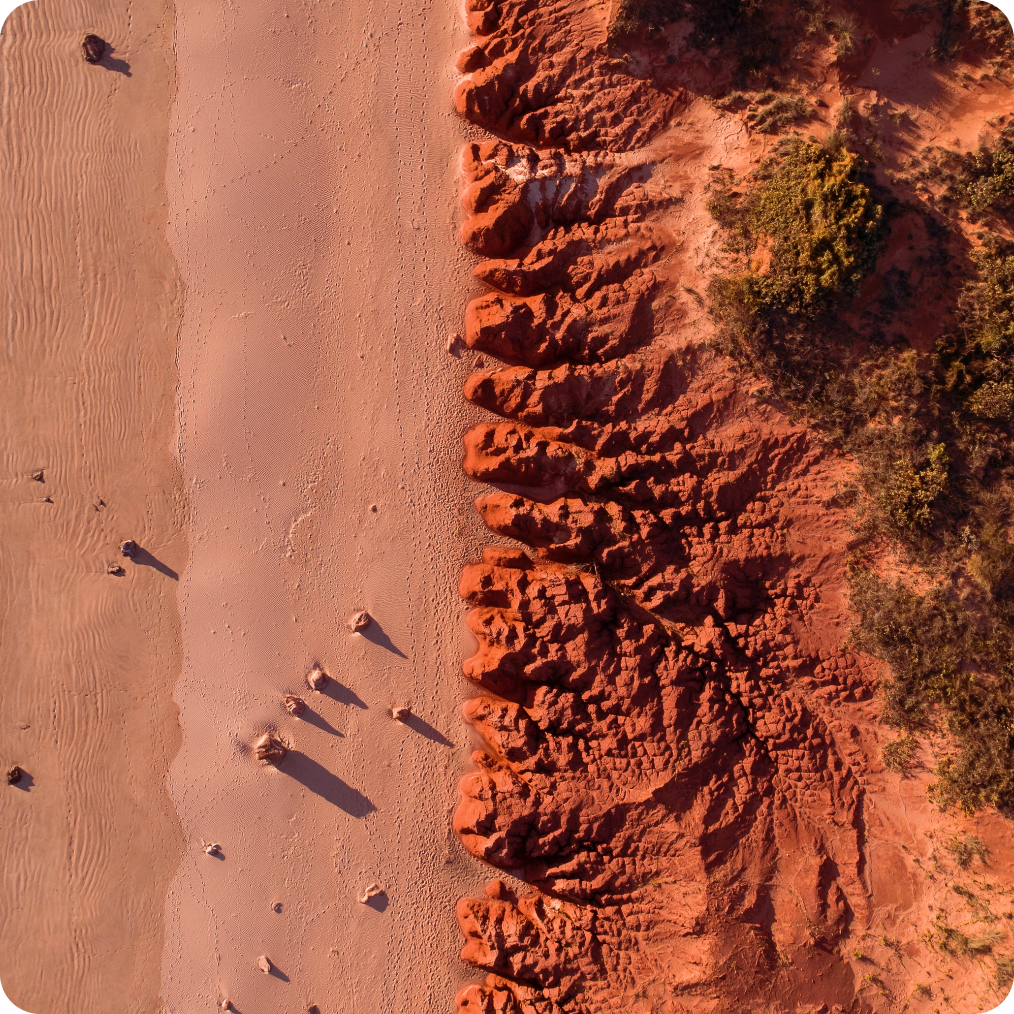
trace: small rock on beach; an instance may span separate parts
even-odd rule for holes
[[[327,682],[328,676],[319,665],[315,665],[311,671],[307,676],[307,684],[315,691],[320,691]]]
[[[368,612],[364,611],[359,611],[352,616],[349,621],[349,627],[354,632],[360,632],[368,627],[372,621],[372,618]]]
[[[280,764],[287,754],[287,747],[274,733],[266,733],[255,743],[255,753],[259,761],[276,765]]]
[[[305,702],[302,698],[292,694],[288,694],[283,697],[283,704],[287,712],[294,717],[300,717],[304,712],[306,707]]]
[[[82,48],[85,61],[91,64],[97,64],[103,58],[107,44],[102,38],[94,34],[89,34],[84,37],[82,44]]]

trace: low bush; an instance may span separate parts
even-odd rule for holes
[[[913,759],[919,742],[911,734],[907,734],[885,745],[882,752],[883,759],[886,767],[890,770],[901,773],[905,773]]]
[[[1014,214],[1014,126],[1008,125],[992,143],[982,143],[976,150],[965,153],[951,150],[938,150],[932,162],[922,170],[921,177],[927,181],[939,180],[944,183],[944,200],[954,206],[966,211],[970,220],[977,222],[989,222],[992,218],[1009,224]]]
[[[737,80],[764,78],[769,68],[777,64],[798,40],[816,31],[823,23],[827,0],[775,0],[765,3],[754,0],[620,0],[608,30],[608,38],[613,45],[624,46],[630,42],[654,37],[666,26],[682,20],[689,20],[693,26],[688,42],[692,48],[703,52],[718,46],[735,59]]]

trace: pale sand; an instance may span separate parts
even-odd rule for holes
[[[439,5],[248,7],[77,6],[40,0],[12,14],[0,42],[4,117],[0,271],[7,300],[4,372],[7,496],[0,507],[3,609],[0,761],[25,767],[26,783],[0,793],[0,834],[7,870],[0,896],[0,977],[8,997],[28,1011],[156,1011],[198,1011],[228,996],[240,1010],[444,1011],[469,973],[459,962],[453,903],[485,878],[450,835],[449,815],[470,748],[459,720],[460,659],[472,649],[455,591],[460,567],[485,541],[459,468],[460,434],[475,418],[457,393],[469,365],[445,354],[446,333],[457,328],[469,259],[455,243],[459,124],[451,108],[452,56],[465,39],[455,11]],[[80,38],[92,30],[111,40],[131,76],[81,60]],[[293,748],[279,770],[258,766],[249,747],[270,726]],[[378,619],[363,637],[347,631],[345,617],[363,607]],[[319,695],[303,679],[316,660],[335,678]],[[135,538],[151,554],[131,563],[116,552],[122,538]],[[283,711],[282,693],[300,693],[310,707],[300,720]],[[408,704],[418,718],[397,724],[387,709]],[[385,889],[366,906],[356,900],[372,882]],[[205,855],[200,841],[221,843],[223,858]],[[267,954],[276,973],[256,967]]]
[[[20,764],[30,776],[15,788],[0,782],[0,843],[5,867],[0,893],[0,979],[10,1000],[31,1012],[157,1010],[165,897],[184,842],[164,783],[181,738],[171,688],[180,671],[176,580],[151,564],[182,572],[187,556],[179,475],[173,451],[179,294],[175,264],[166,240],[165,159],[173,84],[171,5],[39,0],[13,11],[0,36],[0,295],[2,314],[3,491],[0,518],[0,764]],[[115,40],[113,59],[129,62],[130,77],[107,66],[87,66],[81,56],[81,39],[90,30]],[[153,555],[130,562],[117,553],[122,539],[134,538]],[[114,560],[127,565],[121,578],[105,574]],[[44,484],[29,476],[44,467]]]
[[[170,237],[187,290],[180,348],[180,451],[188,494],[191,556],[180,586],[184,667],[176,694],[184,739],[169,781],[189,845],[168,899],[163,996],[168,1011],[188,1014],[228,997],[243,1014],[302,1010],[311,1001],[324,1013],[446,1011],[467,971],[457,960],[456,898],[479,887],[483,873],[452,838],[448,819],[471,748],[459,718],[460,660],[471,649],[455,590],[461,565],[485,542],[460,470],[460,435],[474,417],[458,393],[468,366],[446,354],[447,333],[458,328],[469,261],[455,240],[459,123],[452,109],[453,57],[466,40],[455,8],[441,2],[276,5],[266,0],[228,8],[184,0],[177,7],[178,92],[167,176],[172,207]],[[250,746],[271,727],[293,748],[279,770],[257,764]],[[310,692],[304,676],[316,661],[333,677],[322,695]],[[378,619],[364,635],[351,634],[345,620],[361,608]],[[299,720],[283,711],[282,694],[301,694],[311,709]],[[408,703],[420,719],[395,723],[387,709]],[[386,891],[366,906],[356,900],[372,882]],[[201,840],[222,844],[223,859],[204,854]],[[258,956],[267,955],[278,973],[258,971]]]

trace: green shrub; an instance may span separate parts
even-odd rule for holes
[[[780,308],[792,313],[811,313],[832,308],[843,296],[853,294],[874,263],[879,246],[882,209],[860,177],[865,166],[857,154],[847,151],[832,153],[815,143],[792,141],[764,168],[769,177],[760,184],[747,211],[749,229],[760,243],[770,244],[771,264],[769,271],[753,275],[752,286],[761,307]]]
[[[795,405],[821,406],[817,413],[843,432],[852,426],[849,415],[872,410],[871,402],[890,394],[883,387],[883,372],[895,369],[891,362],[872,363],[880,352],[867,355],[835,311],[850,298],[874,264],[880,245],[881,208],[873,197],[865,177],[866,162],[846,149],[834,150],[794,138],[780,144],[777,151],[739,191],[727,177],[712,195],[710,208],[726,230],[729,251],[738,254],[745,270],[712,280],[708,290],[717,327],[716,344],[764,378],[776,395]],[[855,368],[864,355],[868,366],[860,375]],[[855,380],[863,376],[862,392]]]
[[[870,571],[859,569],[851,576],[852,606],[856,615],[855,636],[858,646],[888,661],[891,671],[883,686],[885,720],[904,729],[918,729],[930,722],[935,708],[941,708],[958,750],[958,757],[945,757],[937,767],[933,798],[942,806],[958,804],[968,813],[981,806],[994,806],[1006,813],[1014,812],[1014,684],[1012,677],[1009,626],[989,622],[983,628],[940,589],[919,596],[899,583],[889,584]]]
[[[881,495],[880,504],[883,513],[896,525],[902,529],[912,532],[929,527],[932,517],[932,509],[934,504],[947,488],[949,461],[945,444],[940,443],[932,446],[929,451],[927,464],[917,471],[907,459],[896,462],[886,489]]]
[[[911,734],[907,734],[883,746],[882,754],[885,765],[889,770],[904,773],[912,762],[918,742]]]

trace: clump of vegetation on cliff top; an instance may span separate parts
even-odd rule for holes
[[[713,280],[708,291],[719,326],[718,339],[724,350],[770,381],[779,394],[802,405],[820,401],[832,394],[829,386],[844,371],[831,360],[837,352],[846,352],[848,344],[834,339],[841,326],[834,315],[835,306],[856,292],[864,276],[871,270],[879,248],[882,210],[864,179],[866,165],[859,156],[843,148],[836,151],[792,137],[763,166],[742,195],[728,185],[715,188],[708,208],[728,231],[730,248],[744,260],[745,270]]]
[[[774,312],[810,317],[830,309],[843,295],[854,294],[873,264],[878,248],[882,209],[861,177],[864,166],[859,156],[843,148],[834,154],[819,144],[792,138],[763,166],[757,177],[757,185],[728,219],[736,225],[744,248],[758,261],[769,260],[765,268],[755,264],[731,281],[730,297],[757,316]],[[721,298],[722,283],[718,283],[716,294]]]
[[[720,346],[768,382],[773,393],[856,456],[860,464],[858,552],[851,565],[858,643],[890,663],[891,674],[884,687],[885,717],[910,736],[942,720],[954,737],[957,753],[940,764],[934,793],[941,805],[959,804],[968,811],[988,804],[1014,814],[1014,547],[1009,536],[1014,518],[1014,251],[996,240],[979,253],[954,308],[956,325],[937,341],[932,356],[920,358],[904,344],[876,343],[842,323],[842,312],[877,258],[881,212],[865,176],[863,162],[847,150],[794,141],[738,193],[728,179],[712,193],[711,212],[727,231],[730,249],[744,269],[713,281],[710,290]],[[934,591],[921,595],[878,577],[863,551],[891,545],[940,578]]]
[[[732,0],[621,0],[615,17],[609,28],[609,41],[620,46],[628,41],[653,37],[668,25],[686,19],[694,25],[688,44],[701,52],[720,45],[735,56],[738,77],[742,80],[762,74],[768,67],[779,62],[790,46],[804,34],[812,33],[823,26],[827,5],[826,0]]]
[[[977,150],[965,153],[945,150],[922,174],[924,178],[934,177],[945,181],[944,200],[966,211],[970,220],[1010,224],[1014,215],[1014,123],[1006,125],[993,144],[981,144]]]
[[[908,8],[913,11],[924,10],[936,12],[940,20],[935,43],[929,54],[941,63],[956,57],[963,48],[975,49],[1002,59],[1014,55],[1014,41],[1010,29],[1010,24],[1003,12],[991,3],[983,3],[978,0],[918,0]]]

